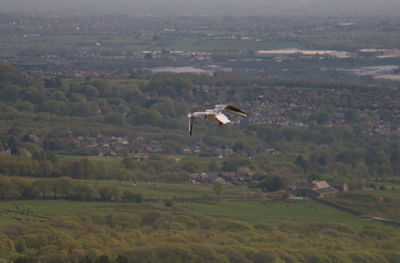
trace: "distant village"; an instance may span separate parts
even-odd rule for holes
[[[244,123],[266,124],[270,126],[285,127],[310,128],[311,126],[334,127],[345,127],[349,125],[353,125],[358,122],[362,123],[362,128],[359,132],[365,135],[373,136],[379,134],[400,131],[400,108],[398,108],[399,95],[396,92],[375,90],[359,91],[354,91],[343,89],[306,89],[270,87],[256,90],[250,94],[241,92],[239,87],[226,86],[220,93],[219,97],[223,100],[227,98],[238,103],[240,107],[250,113],[249,119],[242,119],[238,117],[232,116],[233,122],[237,124]],[[205,95],[213,92],[213,87],[201,86],[198,92]],[[318,116],[317,113],[321,113],[328,104],[332,112],[328,113],[326,111],[326,116]],[[356,96],[352,95],[352,92],[357,92]]]
[[[97,137],[77,136],[72,135],[64,139],[71,145],[73,149],[78,149],[89,154],[96,154],[107,157],[114,158],[130,157],[138,161],[141,161],[149,159],[149,154],[165,153],[165,147],[163,142],[159,140],[147,140],[143,137],[128,138],[128,136],[121,137],[109,135],[98,135]],[[230,148],[226,148],[210,147],[207,152],[202,151],[203,142],[200,141],[192,145],[182,145],[182,154],[193,155],[207,154],[209,156],[214,156],[218,158],[224,158],[230,156],[234,151]],[[33,134],[27,134],[24,139],[25,141],[36,142],[41,142],[45,139],[37,135]],[[266,149],[266,152],[272,154],[276,154],[275,149]]]

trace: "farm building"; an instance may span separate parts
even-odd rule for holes
[[[349,190],[347,184],[344,182],[340,182],[328,181],[329,185],[334,188],[339,189],[337,190],[347,192]]]
[[[301,196],[313,198],[325,198],[335,196],[338,192],[339,190],[331,186],[325,181],[318,181],[316,180],[310,183],[305,183],[301,184],[296,187],[295,192],[296,196]]]

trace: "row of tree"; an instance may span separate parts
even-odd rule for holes
[[[122,191],[117,187],[109,185],[103,185],[98,187],[94,187],[90,184],[86,183],[67,177],[63,177],[51,179],[39,179],[32,181],[28,181],[18,177],[12,177],[0,176],[0,200],[14,200],[21,199],[25,200],[30,199],[61,199],[81,201],[92,201],[96,200],[107,201],[121,201],[141,203],[142,199],[142,195],[129,190]]]

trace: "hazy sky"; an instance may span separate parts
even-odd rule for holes
[[[136,15],[150,14],[157,15],[186,15],[190,14],[203,15],[372,15],[396,15],[400,14],[400,0],[0,0],[0,12],[48,13],[79,14],[113,14]]]

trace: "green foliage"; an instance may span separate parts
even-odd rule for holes
[[[164,203],[165,206],[168,207],[172,207],[173,206],[173,202],[170,200],[166,200]]]
[[[295,163],[297,165],[301,166],[304,172],[306,172],[309,166],[308,162],[305,160],[304,159],[302,155],[299,155],[296,160]]]
[[[100,199],[103,201],[116,201],[120,199],[120,191],[118,188],[111,186],[102,186],[98,188],[99,196],[100,194]]]
[[[28,80],[26,76],[19,71],[16,67],[9,65],[0,65],[0,87],[5,87],[3,86],[9,83],[18,85],[22,85],[26,84],[27,80]]]
[[[87,99],[93,99],[97,97],[98,95],[98,91],[94,86],[90,85],[85,85],[87,86],[82,87],[80,91]]]
[[[165,153],[170,154],[182,154],[183,152],[183,150],[181,146],[178,142],[174,141],[168,141],[170,140],[163,142],[163,149]]]
[[[254,229],[253,226],[245,222],[236,220],[226,220],[228,221],[224,221],[223,224],[222,229],[224,229],[227,231],[235,232],[240,231],[246,231],[250,232],[255,230]]]
[[[202,171],[202,167],[200,163],[198,161],[194,160],[188,160],[183,162],[182,162],[181,166],[184,171],[191,173],[201,172]]]
[[[218,86],[231,85],[231,91],[225,96],[240,97],[243,93],[257,94],[278,85],[283,89],[296,89],[301,90],[309,85],[317,91],[318,97],[324,93],[320,84],[300,82],[299,87],[293,82],[282,80],[244,79],[235,74],[218,72],[213,76],[200,76],[188,74],[153,74],[139,70],[134,79],[96,79],[92,80],[48,78],[44,81],[28,78],[11,66],[2,66],[3,81],[1,85],[0,122],[8,134],[1,136],[0,150],[10,150],[12,154],[24,157],[14,163],[8,162],[0,167],[8,175],[49,177],[65,175],[75,178],[112,178],[116,175],[98,165],[71,162],[59,164],[47,157],[51,164],[36,156],[41,151],[68,154],[118,156],[127,157],[130,153],[147,151],[145,145],[152,140],[160,141],[162,147],[160,155],[169,154],[184,155],[183,146],[198,147],[201,152],[197,155],[210,157],[220,155],[222,149],[232,149],[235,154],[209,167],[203,162],[196,164],[184,161],[175,165],[157,163],[138,165],[135,171],[143,180],[187,180],[188,176],[180,171],[191,173],[207,170],[213,172],[228,171],[237,172],[243,167],[251,168],[255,172],[266,172],[289,178],[298,175],[303,181],[310,174],[320,175],[325,178],[336,177],[350,181],[380,177],[388,177],[398,174],[398,151],[395,144],[396,134],[377,134],[372,141],[363,131],[369,127],[364,122],[377,122],[380,118],[372,110],[364,111],[344,106],[340,110],[334,105],[325,105],[313,117],[316,122],[312,128],[274,127],[267,125],[252,124],[233,128],[225,126],[217,132],[215,126],[198,125],[199,137],[194,141],[185,135],[186,117],[190,105],[211,101],[223,93]],[[118,136],[144,137],[142,142],[109,149],[93,143],[98,134]],[[322,128],[329,120],[334,122],[338,111],[348,120],[343,128]],[[371,90],[334,86],[342,90],[348,98]],[[296,120],[305,121],[301,116],[291,116]],[[207,86],[208,93],[203,92],[202,85]],[[304,175],[299,175],[299,169],[293,163],[303,170]],[[76,140],[76,136],[83,136],[83,140]],[[271,155],[266,154],[266,149],[271,150]],[[391,96],[396,96],[396,92],[390,91]]]
[[[14,242],[10,239],[9,238],[8,236],[2,233],[0,233],[0,260],[2,256],[3,257],[5,258],[11,255],[13,255],[14,250],[15,251],[14,245],[15,239]],[[18,250],[17,251],[18,253]]]
[[[26,257],[20,256],[22,257],[17,257],[14,261],[14,263],[38,263],[38,262],[35,258],[31,257]]]
[[[283,177],[277,176],[264,176],[259,178],[260,182],[259,187],[264,191],[275,191],[279,190],[284,189],[287,187],[287,183],[285,179]]]
[[[242,158],[234,156],[224,161],[222,165],[222,170],[225,171],[237,171],[239,167],[250,167],[252,166],[250,161],[247,159]]]
[[[26,244],[24,240],[21,240],[17,242],[15,246],[16,252],[20,253],[24,253],[27,248]]]
[[[10,180],[6,177],[2,176],[0,178],[0,200],[8,200],[17,199],[21,197],[21,193],[17,190],[19,190],[17,186]]]
[[[136,162],[132,159],[130,158],[126,158],[121,161],[121,162],[125,167],[127,169],[131,170],[135,170],[135,169],[137,166]]]
[[[183,96],[192,96],[193,85],[190,80],[191,79],[181,77],[177,75],[163,75],[159,79],[150,81],[146,87],[148,91],[155,95],[162,96],[168,96],[173,98]]]
[[[223,184],[219,182],[215,182],[213,186],[213,191],[217,197],[221,197],[221,196],[223,192]]]
[[[139,203],[141,203],[143,199],[142,195],[139,193],[135,193],[132,191],[125,190],[123,193],[122,198],[122,200],[130,202]]]
[[[104,120],[106,123],[120,126],[124,123],[124,119],[123,114],[119,113],[111,113],[104,116]]]
[[[163,117],[162,116],[157,110],[153,109],[149,109],[137,114],[134,118],[132,123],[134,124],[141,125],[147,124],[150,125],[158,125],[161,121]]]
[[[373,228],[376,234],[365,236],[365,231],[359,233],[344,225],[327,223],[321,224],[281,224],[276,228],[265,224],[261,227],[238,220],[204,217],[196,214],[178,215],[157,210],[149,211],[141,211],[137,217],[141,218],[143,225],[129,223],[139,220],[132,215],[124,214],[119,210],[111,214],[99,215],[84,213],[77,216],[53,218],[47,222],[11,225],[1,229],[4,234],[0,234],[0,246],[5,239],[18,244],[17,240],[23,240],[28,248],[35,256],[18,257],[11,254],[2,254],[2,256],[20,262],[51,262],[55,259],[67,262],[74,260],[80,262],[270,262],[397,262],[398,251],[392,246],[396,244],[399,236],[395,230],[388,234],[384,228]],[[175,228],[166,232],[178,223],[187,226],[182,229]],[[382,244],[386,244],[384,248],[376,244]],[[370,231],[372,227],[367,227],[366,231]],[[132,240],[128,245],[125,240]],[[67,245],[69,251],[64,250]]]
[[[320,112],[317,117],[317,119],[316,119],[318,124],[322,124],[328,121],[329,119],[329,113],[324,111],[325,112]]]
[[[103,255],[99,257],[95,260],[95,263],[110,263],[112,262],[108,257],[107,255]]]

